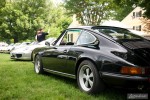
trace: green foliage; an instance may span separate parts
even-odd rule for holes
[[[123,1],[119,0],[114,0],[114,4],[116,5],[115,15],[116,14],[114,18],[115,19],[121,21],[134,9],[133,4],[129,2],[123,3],[127,0],[121,0]]]
[[[47,15],[43,12],[46,12],[46,0],[40,0],[40,3],[39,0],[29,0],[31,1],[25,0],[17,0],[14,2],[7,2],[6,6],[1,9],[1,12],[2,16],[0,20],[1,25],[0,28],[1,29],[0,31],[2,38],[4,38],[5,40],[6,36],[8,40],[9,39],[13,38],[15,43],[21,40],[26,40],[24,39],[30,38],[30,39],[34,36],[36,31],[39,27],[44,26],[45,23],[43,22],[46,22],[46,18],[45,21],[43,16]]]
[[[64,15],[65,11],[65,10],[58,6],[54,6],[51,1],[43,0],[16,0],[12,2],[8,1],[6,3],[0,10],[1,15],[0,20],[0,38],[1,40],[14,39],[14,42],[22,41],[27,39],[34,40],[35,34],[36,36],[36,32],[39,28],[43,28],[46,31],[51,33],[53,33],[48,36],[58,36],[56,35],[65,28],[69,26],[71,19],[70,21],[70,17]],[[57,28],[54,28],[55,27]],[[53,32],[50,32],[51,31]]]
[[[0,0],[0,9],[4,7],[5,7],[6,1],[7,0]]]
[[[98,25],[103,21],[101,20],[106,20],[112,18],[112,17],[114,14],[115,9],[116,9],[112,1],[113,0],[65,0],[65,4],[64,7],[68,10],[68,14],[72,14],[70,15],[76,14],[77,19],[81,24],[86,25]]]
[[[138,6],[142,7],[145,11],[144,13],[144,17],[150,18],[150,5],[149,7],[150,3],[150,0],[114,0],[115,3],[120,6],[128,5],[128,7],[130,7],[134,6],[134,7]]]
[[[60,31],[61,33],[64,29],[68,28],[69,24],[70,26],[71,21],[71,17],[66,15],[65,10],[62,6],[58,6],[54,7],[54,9],[52,9],[50,18],[51,20],[50,19],[51,25],[49,29],[49,35],[47,36],[58,37],[60,35]]]
[[[139,2],[139,6],[140,6],[145,10],[144,15],[144,17],[146,17],[150,19],[150,0],[141,0],[143,1],[139,0],[140,4]]]

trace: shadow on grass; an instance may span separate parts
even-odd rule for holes
[[[120,100],[126,100],[127,98],[127,94],[130,93],[141,93],[135,90],[132,90],[120,88],[116,88],[107,86],[105,90],[104,91],[100,93],[95,95],[90,95],[94,97],[94,98],[98,98],[102,96],[106,99],[104,100],[117,100],[115,99]],[[66,84],[72,85],[75,89],[79,89],[77,83],[78,82],[74,79],[72,79],[65,77],[49,73],[48,74],[47,72],[43,75],[48,76],[55,79],[56,80],[61,81]]]
[[[8,61],[17,62],[31,62],[32,64],[32,61],[31,60],[27,60],[15,59],[11,59]]]

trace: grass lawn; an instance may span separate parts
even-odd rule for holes
[[[76,80],[71,79],[54,75],[50,74],[43,75],[39,75],[35,74],[33,69],[33,65],[31,61],[21,61],[11,60],[9,54],[4,54],[0,53],[0,100],[122,100],[126,99],[126,95],[128,95],[124,92],[123,91],[125,90],[110,88],[112,89],[107,89],[102,93],[98,95],[89,95],[80,91],[76,83]]]

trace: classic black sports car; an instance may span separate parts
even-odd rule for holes
[[[52,73],[61,75],[72,78],[77,79],[78,87],[83,91],[90,94],[97,93],[104,90],[105,87],[109,85],[111,86],[115,86],[131,88],[144,89],[148,89],[150,85],[150,42],[143,38],[132,33],[129,30],[122,28],[106,26],[82,26],[84,27],[66,29],[58,38],[53,44],[53,46],[48,46],[45,48],[39,48],[35,49],[33,53],[34,63],[34,69],[37,74],[42,74],[44,71]]]

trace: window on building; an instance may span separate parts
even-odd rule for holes
[[[133,30],[141,31],[141,25],[137,26],[133,26]]]
[[[133,30],[135,30],[135,26],[133,26]]]
[[[137,31],[141,31],[141,25],[137,26],[136,25],[136,29]]]
[[[135,12],[133,12],[133,14],[132,18],[135,18]]]
[[[132,18],[142,17],[142,11],[138,11],[140,12],[133,12]]]
[[[136,17],[141,17],[142,15],[142,11],[138,11],[140,12],[136,12]]]

